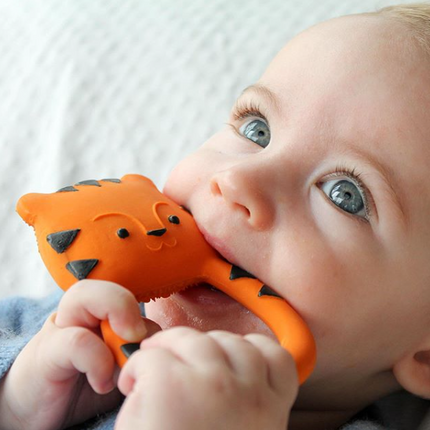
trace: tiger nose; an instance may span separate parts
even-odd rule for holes
[[[162,229],[157,229],[148,231],[147,234],[147,235],[154,236],[161,236],[165,234],[167,230],[166,228],[160,228]]]

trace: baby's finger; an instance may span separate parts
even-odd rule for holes
[[[289,395],[293,400],[297,395],[299,384],[297,370],[294,360],[290,354],[273,339],[260,334],[245,334],[245,339],[259,349],[267,364],[267,376],[269,384],[275,392],[285,396]]]
[[[167,330],[160,332],[149,338],[141,342],[141,350],[146,350],[154,348],[164,348],[171,351],[178,358],[189,365],[196,367],[207,367],[212,365],[217,367],[222,366],[228,366],[226,354],[219,344],[205,333],[199,331],[188,327],[174,327]]]
[[[230,366],[233,371],[238,377],[248,381],[260,381],[266,377],[267,371],[266,367],[267,367],[266,361],[260,349],[256,347],[253,343],[248,341],[245,337],[230,332],[214,330],[207,333],[207,335],[216,341],[224,351]]]
[[[108,281],[88,280],[84,280],[76,283],[66,292],[60,302],[57,314],[56,325],[62,328],[76,326],[90,328],[97,328],[101,320],[108,319],[112,328],[118,336],[133,343],[142,340],[147,334],[146,326],[142,320],[139,306],[135,298],[131,292],[119,285]]]
[[[152,377],[157,378],[157,385],[161,386],[165,385],[162,380],[158,379],[164,377],[169,378],[176,368],[183,365],[181,360],[170,351],[166,349],[154,347],[153,349],[143,351],[141,350],[137,351],[130,357],[120,373],[118,381],[118,388],[126,397],[133,390],[136,380],[146,381],[145,375],[148,375],[148,372],[152,372]],[[154,369],[166,369],[161,372],[154,374]]]
[[[40,359],[44,361],[42,369],[46,369],[49,374],[45,375],[50,379],[55,379],[51,382],[64,382],[75,376],[79,373],[85,373],[89,383],[96,393],[101,394],[105,394],[111,391],[115,387],[113,378],[115,366],[113,355],[104,343],[101,338],[88,329],[77,327],[70,327],[62,329],[57,327],[54,322],[55,318],[55,313],[48,318],[43,328],[43,332],[44,338],[40,345],[41,349]]]

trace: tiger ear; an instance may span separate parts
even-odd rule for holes
[[[121,178],[121,182],[139,182],[144,183],[151,186],[155,187],[155,186],[152,180],[145,176],[138,174],[126,174]]]
[[[23,220],[29,225],[34,227],[37,218],[37,214],[40,210],[40,206],[43,199],[44,195],[39,193],[31,193],[23,196],[19,199],[16,206],[16,210]]]

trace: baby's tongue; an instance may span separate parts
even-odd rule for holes
[[[210,284],[208,283],[199,283],[198,285],[189,287],[181,292],[179,294],[186,299],[198,303],[208,306],[216,306],[221,304],[221,302],[230,303],[237,303],[227,295]]]
[[[177,306],[170,306],[169,313],[170,325],[184,325],[191,326],[203,331],[216,330],[224,330],[240,334],[255,333],[262,333],[274,337],[270,329],[257,317],[242,305],[221,291],[206,283],[203,283],[189,288],[171,296],[168,300],[172,300],[172,304]]]

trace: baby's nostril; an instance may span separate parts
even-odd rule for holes
[[[238,210],[243,212],[247,219],[251,218],[251,212],[246,206],[239,204],[235,204],[235,205]]]
[[[218,182],[214,181],[212,181],[211,184],[211,190],[212,194],[217,195],[222,195],[222,192],[219,186]]]

